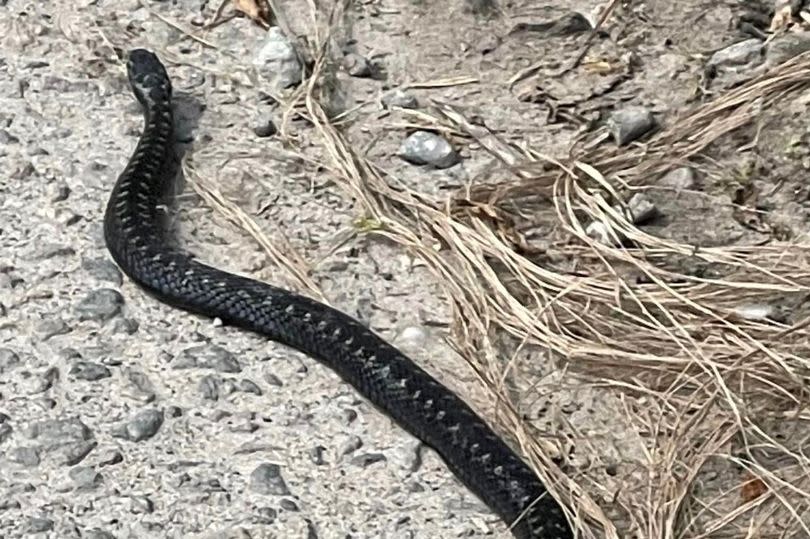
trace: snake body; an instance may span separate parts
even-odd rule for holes
[[[172,87],[168,74],[157,56],[145,49],[133,49],[129,54],[127,65],[129,83],[144,112],[144,128],[132,156],[110,194],[104,217],[104,239],[114,261],[133,282],[159,301],[194,314],[220,319],[223,323],[255,332],[294,348],[326,364],[379,409],[394,419],[396,423],[436,451],[454,474],[510,526],[514,536],[521,539],[570,539],[573,534],[563,511],[531,469],[507,446],[467,404],[415,364],[412,360],[350,316],[304,296],[202,264],[190,254],[170,245],[159,207],[171,188],[177,171],[172,104]]]

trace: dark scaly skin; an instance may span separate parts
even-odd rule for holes
[[[515,537],[523,539],[570,539],[573,535],[562,509],[526,464],[463,401],[393,347],[351,317],[308,298],[257,281],[230,274],[194,261],[190,255],[167,245],[167,236],[157,207],[170,189],[176,170],[170,79],[159,59],[149,51],[137,49],[130,52],[128,67],[130,84],[145,113],[145,127],[134,154],[113,189],[106,209],[104,227],[106,244],[114,260],[135,283],[162,302],[196,314],[219,318],[225,323],[265,335],[271,339],[297,349],[323,362],[399,425],[435,450],[458,478],[510,526]],[[533,503],[526,516],[521,513]]]

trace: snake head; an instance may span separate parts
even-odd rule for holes
[[[129,54],[127,69],[129,81],[135,95],[141,104],[147,107],[162,102],[168,102],[171,98],[172,89],[170,80],[164,66],[155,54],[145,49],[133,49]]]

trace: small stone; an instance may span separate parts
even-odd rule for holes
[[[309,450],[310,460],[316,465],[322,465],[326,463],[323,457],[324,453],[327,449],[324,447],[319,445],[314,447]]]
[[[39,375],[31,379],[30,386],[28,390],[29,394],[37,394],[45,392],[51,389],[58,380],[59,378],[59,370],[55,367],[50,367]]]
[[[276,520],[277,516],[277,512],[274,508],[268,507],[262,507],[257,509],[255,519],[257,524],[272,524]]]
[[[386,459],[385,455],[378,453],[365,453],[358,455],[354,456],[351,460],[353,464],[364,468],[378,462],[385,461]]]
[[[441,169],[448,168],[456,164],[460,161],[460,156],[446,140],[432,133],[425,131],[416,131],[404,140],[398,151],[398,156],[410,163],[418,165],[429,165],[433,167]]]
[[[238,382],[238,387],[239,391],[256,395],[260,396],[263,394],[260,387],[252,381],[247,379],[243,379]]]
[[[659,186],[671,188],[678,190],[692,190],[696,185],[695,171],[690,167],[680,167],[669,172],[659,180]]]
[[[9,451],[7,455],[9,461],[13,462],[21,466],[28,467],[35,467],[39,465],[41,461],[38,451],[32,447],[17,447]]]
[[[122,295],[114,289],[103,288],[91,291],[74,309],[80,320],[84,320],[105,321],[119,314],[124,303],[124,299]]]
[[[8,440],[9,440],[13,432],[13,428],[10,424],[6,422],[2,422],[0,425],[0,446],[4,444]]]
[[[647,108],[635,106],[631,106],[613,113],[608,121],[608,125],[616,143],[621,147],[641,137],[646,134],[656,126],[656,121],[651,111]]]
[[[126,390],[126,395],[144,404],[151,402],[156,398],[156,394],[154,386],[148,376],[141,370],[129,367],[123,370],[124,379],[127,381]]]
[[[290,492],[281,474],[281,470],[278,465],[270,463],[262,463],[251,473],[250,480],[250,484],[251,490],[260,494],[271,495],[289,495]]]
[[[154,409],[149,409],[139,413],[126,422],[113,429],[112,434],[114,437],[126,439],[130,441],[137,442],[151,438],[157,433],[161,426],[164,418],[162,411]]]
[[[59,335],[63,335],[71,332],[71,329],[65,321],[59,318],[48,319],[43,320],[37,324],[35,331],[41,340],[45,341]]]
[[[49,185],[48,188],[48,195],[51,202],[61,202],[68,199],[71,191],[67,184],[63,182],[57,182]]]
[[[402,346],[411,350],[421,349],[426,345],[428,338],[428,333],[423,327],[415,326],[406,326],[398,335],[396,341]]]
[[[70,375],[77,379],[88,381],[95,381],[112,376],[111,375],[111,371],[103,365],[97,363],[86,361],[79,361],[74,364],[69,372]]]
[[[120,286],[123,282],[123,278],[120,269],[112,262],[106,259],[96,258],[98,259],[84,259],[82,262],[82,268],[90,273],[95,278],[102,281],[107,281]]]
[[[137,514],[150,514],[154,512],[154,504],[150,498],[146,496],[139,495],[135,495],[130,497],[130,512]]]
[[[640,193],[636,193],[631,198],[627,204],[629,210],[632,216],[633,224],[640,225],[647,223],[658,215],[658,211],[654,204],[646,198]]]
[[[347,72],[351,76],[361,78],[367,78],[372,76],[372,68],[368,60],[364,57],[355,53],[349,53],[344,57],[343,64]]]
[[[394,107],[398,107],[406,109],[414,109],[418,108],[418,101],[416,97],[400,89],[395,89],[383,95],[381,99],[382,104],[387,108]]]
[[[414,440],[399,446],[397,446],[388,451],[388,460],[394,465],[394,469],[401,475],[405,477],[409,476],[420,468],[422,464],[422,450],[425,446],[420,440]]]
[[[738,66],[745,66],[751,64],[757,63],[762,60],[763,52],[763,42],[756,38],[746,40],[736,43],[714,53],[708,62],[708,67],[718,68]]]
[[[102,481],[102,476],[91,467],[87,466],[78,466],[73,468],[69,472],[69,476],[73,481],[77,489],[84,490],[88,490],[93,489],[100,485]]]
[[[283,383],[274,373],[265,372],[263,376],[265,382],[272,386],[279,387],[283,387]],[[0,368],[0,372],[2,372],[2,359],[0,359]],[[3,356],[0,353],[0,358]]]
[[[353,452],[362,447],[363,443],[361,438],[355,435],[351,435],[339,445],[338,452],[339,456],[343,456]]]
[[[277,133],[277,128],[271,117],[266,117],[260,119],[254,126],[253,130],[256,135],[261,138],[271,137]]]
[[[43,517],[30,517],[28,520],[28,533],[43,533],[48,531],[53,530],[55,524],[53,520]]]
[[[100,455],[97,461],[99,466],[108,466],[117,464],[123,462],[124,459],[122,454],[120,451],[113,449],[109,449]]]
[[[10,371],[18,367],[21,362],[18,354],[9,348],[0,348],[0,374]]]
[[[284,89],[300,83],[302,75],[302,68],[294,47],[283,33],[279,27],[274,26],[269,28],[265,42],[255,56],[253,63],[260,75],[266,78],[279,89]]]
[[[199,380],[198,388],[203,399],[215,401],[220,398],[220,388],[222,380],[220,377],[213,375],[206,375]]]
[[[111,332],[115,333],[128,335],[132,335],[137,332],[139,328],[139,324],[137,321],[130,318],[116,318],[113,322],[111,328]]]
[[[291,500],[285,498],[281,500],[279,504],[282,509],[293,512],[298,512],[299,508],[296,503]]]
[[[206,368],[226,373],[236,373],[241,372],[242,368],[237,359],[227,350],[217,345],[198,345],[182,351],[175,359],[172,363],[172,368],[176,369],[197,368]]]
[[[803,32],[787,33],[779,35],[768,44],[766,54],[768,63],[775,65],[780,64],[798,55],[810,50],[810,33],[805,31]]]

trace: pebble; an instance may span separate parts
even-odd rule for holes
[[[636,193],[631,198],[627,204],[629,210],[634,224],[639,225],[647,223],[658,215],[658,211],[655,205],[650,201],[641,193]]]
[[[405,139],[399,148],[397,155],[408,162],[417,165],[428,165],[440,169],[448,168],[456,164],[460,161],[460,156],[445,139],[427,131],[416,131]]]
[[[365,468],[375,463],[387,460],[386,457],[383,453],[364,453],[354,456],[351,460],[352,464]]]
[[[107,281],[120,286],[123,282],[123,277],[121,272],[116,264],[106,259],[101,258],[89,259],[82,259],[82,268],[95,278],[101,281]]]
[[[254,133],[260,138],[264,138],[272,136],[276,134],[278,130],[272,118],[268,117],[261,117],[256,123],[253,128]]]
[[[425,446],[420,440],[413,440],[397,446],[388,451],[388,460],[392,462],[396,470],[406,477],[417,471],[421,468],[423,462],[422,457],[422,451]]]
[[[276,520],[277,516],[277,512],[274,508],[268,507],[262,507],[257,509],[255,519],[254,519],[257,524],[266,524],[264,525],[272,524]]]
[[[343,60],[343,65],[349,75],[358,78],[370,78],[373,74],[372,66],[366,58],[356,53],[348,53]]]
[[[659,180],[658,184],[663,187],[667,187],[679,190],[690,190],[695,188],[696,184],[696,179],[694,170],[690,167],[680,167],[671,171],[666,174]]]
[[[617,145],[623,146],[641,137],[646,134],[656,126],[656,121],[651,111],[644,107],[632,106],[612,113],[608,122],[608,126]]]
[[[415,326],[407,326],[402,329],[396,339],[399,344],[407,349],[414,350],[422,349],[428,341],[428,332],[423,327]]]
[[[137,514],[150,514],[154,512],[154,504],[152,500],[148,497],[143,495],[135,495],[130,497],[130,512]]]
[[[216,345],[197,345],[182,351],[175,359],[172,363],[172,368],[176,369],[199,368],[205,368],[226,373],[238,373],[242,371],[242,367],[232,353],[220,346]]]
[[[69,471],[69,475],[77,489],[84,490],[88,490],[93,489],[100,485],[102,481],[102,475],[90,466],[78,466],[73,468]]]
[[[724,48],[714,53],[708,62],[708,67],[719,68],[738,66],[743,66],[756,63],[762,60],[763,54],[763,42],[755,37],[747,40],[739,42]]]
[[[16,369],[21,363],[21,361],[18,354],[9,348],[2,347],[4,348],[0,348],[0,374]]]
[[[6,421],[0,423],[0,446],[4,443],[9,440],[13,432],[13,427]]]
[[[8,460],[24,467],[35,467],[39,465],[41,461],[39,454],[35,448],[29,447],[16,447],[7,453]]]
[[[41,533],[53,530],[55,524],[53,520],[43,517],[30,517],[28,520],[28,529],[29,533]]]
[[[115,427],[111,432],[114,437],[121,438],[134,442],[142,441],[153,437],[158,431],[162,425],[164,417],[162,411],[155,409],[150,409],[140,412],[126,422]]]
[[[338,447],[338,455],[343,456],[353,452],[360,448],[363,444],[362,440],[359,436],[353,435],[345,439]]]
[[[126,395],[144,404],[151,402],[156,398],[156,394],[154,386],[149,378],[143,371],[133,368],[125,368],[123,371],[124,378],[127,382]]]
[[[278,465],[271,463],[262,463],[254,469],[250,476],[250,486],[251,490],[260,494],[285,496],[291,494],[281,474],[281,470]]]
[[[382,105],[387,108],[394,107],[398,107],[406,109],[416,109],[419,105],[417,98],[415,96],[400,89],[395,89],[383,94],[381,101]]]
[[[237,385],[237,389],[242,392],[256,395],[260,396],[263,394],[261,388],[257,384],[252,381],[248,379],[241,379]]]
[[[296,503],[291,500],[285,498],[281,500],[279,504],[282,509],[293,512],[297,512],[300,510]]]
[[[36,333],[42,341],[46,341],[55,336],[67,334],[71,332],[72,330],[65,321],[59,318],[53,318],[44,320],[37,324],[35,331]]]
[[[71,442],[84,441],[92,439],[92,432],[88,426],[78,419],[72,418],[70,419],[51,419],[35,422],[27,426],[25,433],[26,437],[37,442],[44,450],[50,450]]]
[[[324,455],[326,448],[322,446],[318,445],[310,449],[309,452],[310,460],[316,465],[321,465],[325,464]]]
[[[71,368],[69,372],[70,375],[77,379],[88,381],[96,381],[101,379],[110,377],[111,373],[110,369],[98,363],[87,361],[77,361]]]
[[[274,26],[268,30],[265,42],[256,54],[253,63],[259,73],[278,89],[288,88],[301,82],[302,68],[294,48],[279,27]]]
[[[105,321],[119,314],[124,303],[124,298],[118,291],[107,288],[102,288],[91,291],[83,298],[74,309],[80,321],[92,320],[95,321]]]

